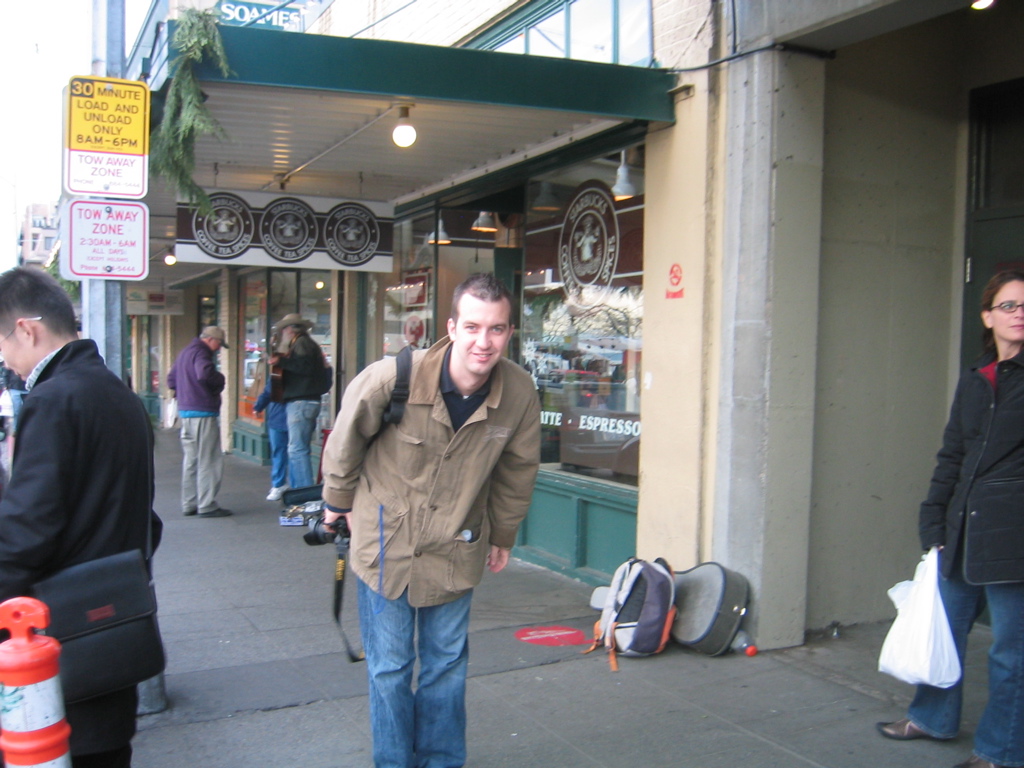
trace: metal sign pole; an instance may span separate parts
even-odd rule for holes
[[[115,280],[86,279],[82,281],[82,311],[83,335],[94,340],[108,368],[123,380],[127,380],[124,351],[126,342],[124,330],[125,314],[124,310],[123,283]],[[105,76],[123,78],[125,25],[123,0],[94,0],[93,49],[94,68],[100,58],[100,51],[105,62]],[[105,24],[100,17],[105,4]]]

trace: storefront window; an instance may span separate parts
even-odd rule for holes
[[[144,368],[145,383],[141,390],[149,394],[158,395],[160,391],[160,331],[162,323],[162,318],[158,316],[140,316],[143,343],[146,354]]]
[[[331,331],[331,308],[330,273],[325,271],[303,270],[298,273],[298,314],[314,324],[309,334],[320,346],[327,364],[333,366],[333,345]],[[333,416],[330,406],[330,391],[321,395],[321,409],[317,426],[318,430],[329,429],[333,426]],[[318,435],[313,439],[319,439]]]
[[[200,330],[205,327],[219,325],[219,309],[217,297],[217,286],[204,284],[199,287],[199,320]]]
[[[240,326],[243,339],[242,344],[242,352],[239,356],[241,365],[240,378],[243,383],[239,393],[238,418],[256,424],[260,419],[253,413],[252,408],[265,383],[265,372],[260,369],[267,346],[268,332],[267,309],[267,272],[263,270],[240,277],[239,294]]]
[[[499,241],[510,237],[498,213],[464,209],[443,209],[437,214],[401,222],[396,225],[396,254],[400,260],[400,275],[384,291],[384,349],[386,355],[395,355],[406,345],[424,349],[447,334],[446,326],[450,311],[450,299],[457,285],[474,272],[496,272],[495,253],[500,250]],[[511,238],[518,247],[519,234]],[[508,280],[510,290],[516,288]]]
[[[286,315],[297,311],[297,297],[298,293],[297,278],[297,272],[293,270],[271,270],[269,274],[270,292],[268,299],[269,306],[270,324],[276,323]]]
[[[243,388],[239,404],[239,417],[258,421],[251,408],[266,382],[265,358],[270,354],[269,346],[272,326],[288,314],[297,313],[314,324],[310,335],[320,345],[328,364],[333,365],[332,353],[330,272],[313,270],[278,270],[274,269],[255,272],[242,278],[240,288],[243,315],[241,323],[245,336],[245,353],[243,363]],[[319,427],[326,428],[331,425],[330,396],[328,392],[322,397]]]
[[[405,345],[420,349],[430,346],[436,339],[434,318],[437,275],[435,264],[437,253],[451,247],[451,236],[446,226],[436,227],[435,218],[431,215],[399,223],[396,227],[395,252],[400,264],[398,281],[386,286],[384,290],[383,315],[384,329],[383,352],[385,356],[395,356]]]
[[[299,314],[314,324],[311,333],[325,348],[328,353],[331,339],[331,305],[330,274],[325,271],[304,270],[300,274],[299,299]]]
[[[639,408],[642,353],[643,298],[642,277],[643,213],[643,147],[634,147],[625,153],[591,160],[536,179],[529,185],[525,248],[526,273],[523,280],[522,361],[537,383],[542,405],[542,463],[568,471],[636,484],[641,427]],[[611,189],[624,161],[635,195],[617,201]]]

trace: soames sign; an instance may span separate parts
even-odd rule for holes
[[[317,270],[346,269],[382,272],[392,271],[392,206],[376,202],[361,202],[309,197],[281,196],[257,193],[213,192],[210,196],[211,210],[204,213],[179,202],[177,220],[178,242],[175,251],[178,260],[188,262],[228,263],[255,266],[287,266]]]
[[[302,11],[287,7],[282,9],[280,2],[232,2],[228,0],[219,0],[215,7],[220,13],[219,22],[226,25],[237,26],[252,24],[263,27],[288,31],[302,31]]]

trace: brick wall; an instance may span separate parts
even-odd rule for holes
[[[700,65],[716,57],[711,54],[714,39],[715,5],[711,0],[652,0],[655,58],[660,66],[670,68]]]

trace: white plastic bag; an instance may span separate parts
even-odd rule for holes
[[[898,614],[882,646],[879,661],[879,670],[911,684],[924,684],[946,689],[957,683],[961,676],[961,669],[952,634],[939,591],[939,550],[933,547],[922,559],[915,572],[914,580],[897,583],[887,592],[897,608]]]
[[[166,429],[173,429],[179,425],[178,414],[179,416],[177,400],[172,397],[164,400],[163,427]]]

